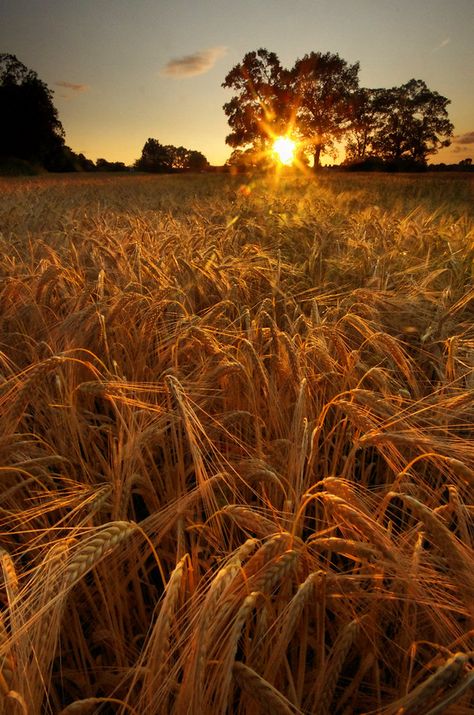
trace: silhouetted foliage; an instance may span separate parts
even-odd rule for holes
[[[337,54],[312,52],[297,60],[291,70],[283,68],[276,54],[262,48],[246,55],[226,76],[222,86],[235,90],[235,95],[223,107],[232,131],[225,141],[235,149],[244,149],[246,154],[231,156],[230,163],[242,167],[251,157],[253,166],[259,154],[259,164],[265,163],[270,143],[279,134],[290,134],[298,140],[306,154],[311,153],[315,169],[319,168],[322,154],[334,151],[336,142],[346,139],[347,162],[368,170],[419,170],[426,166],[428,156],[449,145],[453,129],[447,111],[448,99],[429,89],[424,81],[412,79],[399,87],[388,89],[358,88],[359,63],[349,64]],[[363,167],[360,162],[370,162]]]
[[[346,161],[351,162],[362,162],[368,158],[370,159],[373,152],[373,142],[377,127],[381,105],[378,101],[379,94],[386,91],[382,89],[378,89],[360,88],[353,97],[352,102],[352,119],[350,129],[346,138]]]
[[[190,171],[203,171],[207,169],[209,165],[209,163],[205,156],[200,152],[196,150],[189,150],[186,165],[184,168]]]
[[[158,140],[149,137],[142,150],[142,154],[135,164],[135,168],[141,171],[159,173],[171,171],[172,165],[170,154],[166,146],[160,144]]]
[[[365,89],[360,91],[354,109],[353,131],[347,146],[348,159],[363,159],[368,155],[376,155],[389,162],[412,162],[425,165],[428,156],[437,152],[439,148],[449,146],[453,130],[453,126],[448,117],[447,107],[449,100],[436,92],[429,89],[424,81],[412,79],[406,84],[388,89]]]
[[[97,171],[106,172],[122,172],[127,171],[127,167],[124,162],[116,161],[118,162],[110,162],[102,158],[98,158],[95,166]]]
[[[14,55],[2,53],[0,57],[0,158],[10,157],[20,159],[49,168],[55,166],[64,146],[64,131],[52,101],[52,91],[38,77],[36,73],[25,66]]]
[[[397,159],[386,159],[376,156],[367,156],[363,159],[349,160],[344,161],[340,167],[347,171],[367,171],[369,172],[380,171],[392,173],[401,172],[421,172],[426,171],[427,167],[426,163],[415,160],[410,157],[404,157]]]
[[[241,63],[237,64],[226,76],[222,86],[233,89],[237,94],[223,107],[232,131],[226,138],[226,143],[235,148],[250,145],[257,151],[264,151],[273,136],[287,132],[291,117],[291,108],[288,72],[283,69],[276,54],[262,48],[245,55]]]
[[[349,64],[337,54],[312,52],[297,60],[290,74],[291,93],[296,126],[306,149],[312,151],[315,171],[320,167],[321,154],[333,148],[335,141],[340,140],[350,127],[353,114],[353,107],[358,87],[359,63]]]
[[[149,138],[146,142],[142,150],[142,155],[135,163],[135,168],[140,171],[159,173],[170,173],[178,171],[201,171],[206,169],[209,165],[205,156],[201,153],[197,151],[171,145],[163,145],[157,140],[153,138]]]
[[[264,152],[258,151],[251,147],[246,149],[235,149],[227,161],[226,166],[230,169],[232,173],[245,173],[252,171],[259,170],[259,171],[267,169],[269,164],[269,161]]]
[[[84,153],[80,153],[75,155],[75,162],[78,171],[91,172],[96,171],[96,167],[93,161],[85,157]]]
[[[427,167],[429,171],[438,172],[467,172],[474,173],[474,166],[471,158],[465,158],[457,163],[451,164],[447,164],[443,162],[438,164],[431,164]]]
[[[315,167],[319,167],[321,153],[328,150],[347,131],[351,118],[351,99],[358,86],[358,64],[349,65],[336,54],[311,53],[298,60],[291,70],[284,69],[275,53],[261,49],[249,53],[228,73],[222,86],[235,90],[236,95],[223,106],[232,130],[225,140],[233,148],[250,146],[255,151],[265,152],[275,137],[289,132],[300,138],[306,152],[312,152]]]

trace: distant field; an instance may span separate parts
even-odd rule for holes
[[[473,712],[474,612],[474,177],[469,175],[357,175],[324,173],[320,177],[138,176],[62,176],[0,180],[0,712],[25,715],[86,713],[228,715],[379,713],[385,715],[466,715]]]

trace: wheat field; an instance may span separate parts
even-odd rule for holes
[[[468,715],[474,709],[474,502],[474,180],[463,176],[356,176],[333,173],[317,177],[141,176],[43,177],[0,181],[0,532],[0,712],[15,715],[117,713],[124,715],[347,715],[355,713],[390,715]]]

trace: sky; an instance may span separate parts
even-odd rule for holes
[[[222,106],[233,94],[220,86],[229,70],[243,59],[245,53],[263,47],[276,53],[284,66],[291,67],[296,59],[311,51],[337,53],[349,63],[360,62],[360,85],[367,87],[390,87],[406,83],[410,78],[423,79],[430,88],[451,99],[449,111],[455,134],[451,147],[442,150],[431,160],[452,162],[474,155],[474,0],[0,0],[0,52],[14,54],[55,92],[53,100],[66,133],[66,144],[94,160],[100,157],[129,164],[138,159],[145,141],[151,136],[162,143],[201,151],[212,164],[223,164],[232,151],[224,142],[229,129]]]

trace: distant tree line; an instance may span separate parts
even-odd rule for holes
[[[447,112],[449,100],[428,87],[423,80],[412,79],[399,87],[370,89],[359,87],[359,63],[349,64],[337,54],[312,52],[297,60],[291,69],[283,68],[275,53],[260,49],[249,53],[225,77],[223,86],[234,91],[234,95],[224,106],[231,130],[225,141],[235,150],[227,164],[244,169],[267,166],[270,161],[269,147],[276,136],[290,134],[298,143],[297,160],[304,165],[311,156],[315,170],[320,167],[322,155],[335,156],[336,146],[343,143],[346,153],[345,168],[372,169],[426,168],[428,157],[449,144],[454,129]],[[0,173],[34,173],[37,169],[57,172],[80,171],[129,171],[123,162],[110,162],[100,158],[95,163],[82,154],[73,152],[65,143],[65,133],[53,103],[53,93],[34,71],[27,68],[13,54],[0,54]],[[214,170],[201,152],[171,145],[162,145],[157,139],[149,138],[143,147],[141,156],[134,164],[135,170],[158,173]],[[473,170],[469,158],[455,166],[459,170]],[[453,165],[439,165],[439,170],[452,169]]]
[[[467,157],[454,164],[447,164],[443,162],[436,164],[431,164],[428,166],[428,170],[436,172],[453,171],[474,172],[474,167],[472,159],[473,158]]]
[[[297,60],[291,69],[284,68],[275,53],[260,49],[249,53],[226,76],[222,86],[234,90],[234,95],[224,106],[231,130],[225,141],[235,149],[230,162],[264,166],[269,160],[268,148],[275,136],[288,134],[299,142],[301,153],[312,156],[315,171],[320,167],[322,154],[333,154],[337,143],[344,142],[347,164],[379,163],[383,165],[425,167],[429,156],[449,145],[453,130],[447,111],[449,100],[428,87],[423,80],[412,79],[399,87],[372,89],[359,87],[359,63],[349,64],[337,54],[312,52]]]
[[[53,93],[34,71],[27,68],[15,55],[3,53],[0,57],[0,173],[35,173],[39,170],[58,172],[84,171],[89,172],[121,172],[130,170],[123,162],[111,162],[99,157],[95,163],[81,153],[77,154],[65,144],[65,133],[53,103]],[[149,139],[143,148],[142,156],[135,164],[136,170],[153,172],[202,171],[209,166],[206,158],[200,152],[170,145],[163,146],[155,139]]]
[[[141,156],[135,163],[135,168],[139,171],[158,173],[168,173],[190,171],[204,171],[209,167],[209,163],[204,155],[198,151],[188,149],[182,146],[176,147],[172,145],[162,145],[157,139],[149,138],[143,147]]]

